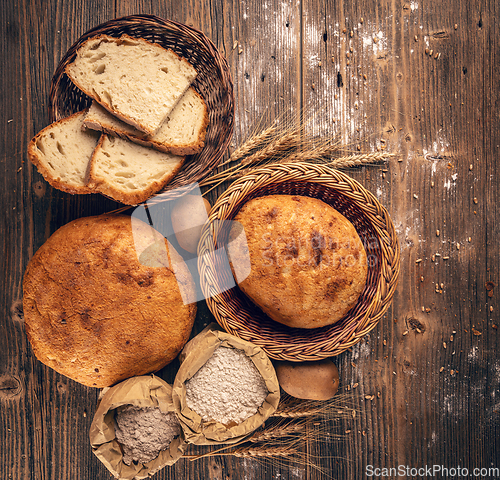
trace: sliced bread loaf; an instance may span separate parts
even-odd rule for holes
[[[110,136],[103,134],[92,156],[90,164],[90,172],[88,185],[91,189],[125,204],[134,205],[144,201],[157,192],[178,172],[184,161],[185,157],[177,156],[142,146],[117,137]]]
[[[148,146],[166,152],[170,152],[176,155],[188,155],[198,153],[203,148],[208,120],[207,106],[202,98],[191,86],[181,98],[160,128],[154,136],[149,136],[117,118],[102,107],[97,102],[93,102],[83,124],[89,128],[130,140],[141,145]]]
[[[50,125],[37,134],[28,145],[28,157],[49,184],[58,189],[73,194],[82,194],[91,193],[91,189],[86,184],[90,159],[100,137],[100,133],[90,130],[82,130],[83,121],[87,111],[85,110],[74,114]]]
[[[142,39],[133,38],[126,35],[116,38],[105,35],[100,35],[86,40],[78,50],[74,61],[66,67],[66,73],[76,86],[119,118],[150,135],[154,135],[165,119],[196,77],[196,70],[185,60],[172,51]]]

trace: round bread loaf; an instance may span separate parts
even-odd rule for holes
[[[326,203],[311,197],[285,195],[272,195],[252,199],[243,206],[234,219],[237,223],[231,228],[230,239],[228,247],[232,269],[241,290],[272,319],[288,326],[299,328],[317,328],[332,324],[342,319],[356,303],[365,286],[367,275],[367,256],[361,241],[353,225],[342,215]],[[245,268],[250,257],[250,274]],[[245,235],[240,234],[242,225]]]
[[[78,219],[58,229],[34,255],[25,271],[23,304],[26,332],[36,356],[40,361],[62,374],[87,386],[100,387],[110,386],[126,378],[159,370],[175,358],[189,338],[196,313],[194,282],[186,265],[172,247],[168,248],[165,238],[150,226],[134,218],[116,215],[103,215]]]

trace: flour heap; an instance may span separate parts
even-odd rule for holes
[[[132,405],[125,405],[116,409],[115,418],[115,432],[117,440],[121,445],[123,450],[123,462],[128,465],[132,463],[146,463],[156,458],[161,451],[166,450],[174,438],[180,435],[180,425],[175,413],[165,413],[156,407],[139,407]]]
[[[233,423],[239,424],[257,412],[269,393],[264,380],[252,361],[242,350],[223,347],[219,347],[205,364],[191,379],[186,382],[186,396],[187,406],[200,415],[204,421],[214,420],[225,425]]]

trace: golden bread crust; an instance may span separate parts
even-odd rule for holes
[[[134,237],[130,216],[102,215],[75,220],[57,230],[37,252],[30,261],[24,276],[24,313],[27,336],[38,359],[58,372],[88,386],[103,387],[112,385],[126,378],[159,370],[175,358],[189,337],[196,313],[196,303],[185,305],[181,297],[180,287],[189,296],[194,294],[194,284],[187,268],[176,252],[163,249],[164,238],[145,224],[134,220]],[[180,288],[173,271],[179,271]],[[152,252],[159,245],[163,255]],[[142,253],[139,261],[137,250]]]
[[[236,237],[237,226],[233,227],[230,238],[231,265],[235,273],[235,265],[244,265],[246,255],[250,256],[251,274],[239,284],[240,289],[271,318],[290,327],[303,328],[317,328],[332,324],[342,319],[356,303],[365,286],[367,274],[367,256],[361,241],[353,225],[332,207],[315,198],[287,195],[271,195],[250,200],[240,210],[234,220],[242,225],[246,234],[247,250],[242,235]]]

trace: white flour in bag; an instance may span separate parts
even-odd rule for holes
[[[200,415],[204,421],[214,420],[228,426],[232,422],[239,424],[246,419],[255,414],[264,401],[268,394],[264,380],[252,361],[242,350],[224,347],[219,347],[205,364],[191,379],[186,382],[186,396],[187,406]]]
[[[115,432],[117,441],[121,444],[123,452],[123,462],[128,465],[134,462],[146,463],[157,457],[160,451],[167,449],[174,438],[180,435],[180,425],[176,416],[173,412],[167,413],[162,412],[159,408],[153,407],[139,407],[132,405],[125,405],[116,409],[115,416]]]

